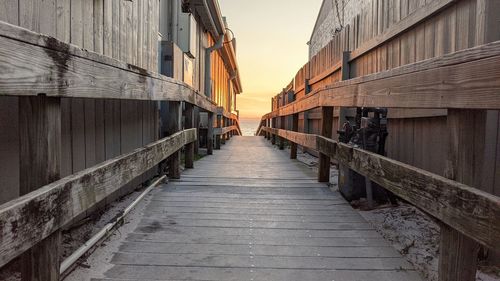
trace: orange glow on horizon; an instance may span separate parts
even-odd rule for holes
[[[227,17],[229,28],[234,31],[237,42],[237,55],[244,92],[237,97],[237,107],[242,118],[258,118],[271,111],[271,98],[277,94],[292,80],[296,73],[308,60],[308,48],[307,43],[311,35],[322,0],[219,0],[223,15]]]

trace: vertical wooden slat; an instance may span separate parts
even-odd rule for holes
[[[0,21],[4,21],[14,25],[19,25],[19,1],[21,0],[0,0]]]
[[[83,17],[82,13],[83,11],[83,7],[82,2],[86,0],[71,0],[71,33],[70,31],[71,37],[71,43],[81,47],[83,47],[83,41],[84,43],[83,34]]]
[[[53,37],[56,37],[57,33],[57,29],[56,24],[57,26],[56,0],[39,0],[39,20],[38,18],[40,29],[40,33]]]
[[[72,151],[73,173],[75,173],[85,169],[85,162],[86,164],[85,155],[85,143],[84,108],[84,100],[79,98],[72,98],[71,101],[71,127]]]
[[[85,147],[85,167],[90,168],[96,164],[96,146],[95,139],[96,141],[95,128],[96,121],[95,118],[95,99],[84,99],[84,125]]]
[[[83,6],[82,17],[83,15],[83,45],[82,47],[90,51],[94,51],[94,1],[92,0],[83,0],[82,4]]]
[[[56,27],[56,37],[63,42],[70,43],[71,39],[71,0],[57,0]]]
[[[60,178],[61,145],[61,98],[50,98],[43,96],[35,96],[33,97],[19,97],[20,160],[20,187],[21,195],[27,194]],[[59,275],[61,244],[61,233],[57,231],[21,255],[21,275],[23,281],[39,280],[54,281],[59,280]]]
[[[100,54],[104,54],[104,1],[106,0],[93,0],[94,2],[93,9],[94,7],[94,13],[93,11],[94,19],[93,27],[94,29],[94,50],[95,52]]]
[[[328,138],[332,138],[332,133],[333,111],[333,107],[321,107],[321,121],[320,128],[321,132],[320,135]],[[329,182],[330,178],[330,158],[326,155],[319,153],[319,161],[318,182]]]
[[[474,147],[474,136],[478,129],[476,120],[481,119],[487,112],[476,110],[464,110],[450,109],[448,112],[448,125],[449,139],[447,169],[445,175],[450,179],[472,186],[476,186],[479,179],[475,173],[478,168],[475,159],[476,155]],[[479,247],[478,243],[446,225],[441,224],[441,237],[439,267],[439,281],[470,281],[475,280]]]

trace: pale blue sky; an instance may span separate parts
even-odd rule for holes
[[[229,26],[234,32],[237,39],[237,52],[244,93],[238,97],[238,106],[242,117],[255,117],[260,116],[270,111],[270,99],[291,81],[295,74],[308,61],[308,48],[306,44],[309,40],[322,0],[219,0],[223,15],[227,17]]]

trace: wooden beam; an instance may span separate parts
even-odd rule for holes
[[[279,135],[299,144],[327,155],[345,164],[349,168],[369,178],[400,197],[468,237],[491,249],[496,249],[500,242],[500,198],[472,187],[392,159],[320,136],[276,129],[265,127],[263,130]]]
[[[61,148],[61,99],[43,96],[36,97],[23,97],[19,99],[20,158],[20,194],[25,195],[55,181],[60,178]],[[23,281],[40,280],[55,281],[59,280],[59,275],[61,247],[61,231],[56,231],[37,243],[23,254],[21,260],[21,275]],[[25,220],[36,219],[27,216]]]
[[[75,218],[121,188],[124,185],[152,168],[185,145],[196,140],[196,129],[189,129],[177,133],[167,138],[155,142],[145,147],[137,149],[132,152],[104,162],[91,168],[79,172],[47,185],[21,197],[0,206],[0,263],[1,267],[55,232]]]
[[[333,107],[321,107],[322,115],[320,126],[321,136],[328,138],[332,138],[333,112]],[[321,150],[319,155],[318,180],[320,182],[330,182],[330,156],[326,154],[321,153]]]
[[[196,92],[193,88],[182,82],[165,76],[150,72],[137,66],[115,60],[103,55],[91,52],[57,40],[57,39],[33,32],[4,22],[0,22],[0,68],[5,71],[0,72],[0,95],[21,96],[35,96],[40,93],[54,97],[72,97],[118,99],[185,101],[211,112],[217,111],[217,106],[203,95]]]

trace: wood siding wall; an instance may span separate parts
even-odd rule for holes
[[[131,1],[119,0],[0,0],[0,20],[51,36],[86,49],[154,72],[158,72],[158,0]],[[66,176],[142,146],[158,139],[158,107],[156,102],[82,99],[63,99],[61,108],[62,112],[62,176]],[[18,97],[0,97],[0,128],[2,132],[0,139],[0,204],[19,196],[19,150],[18,113]],[[121,192],[126,192],[151,176],[151,172],[131,184]]]

